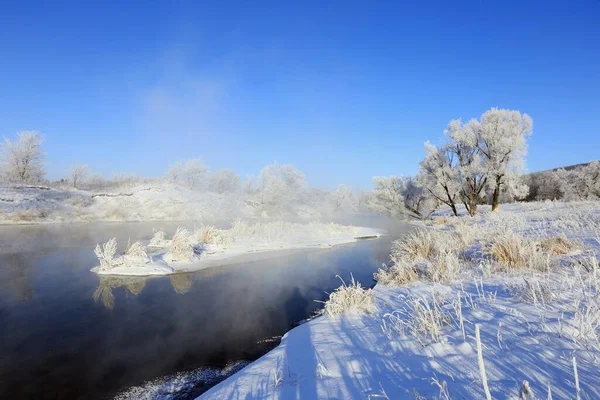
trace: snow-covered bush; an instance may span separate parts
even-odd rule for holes
[[[42,152],[41,147],[44,141],[44,136],[35,131],[22,131],[17,134],[17,140],[14,141],[8,138],[4,138],[4,142],[0,144],[1,171],[4,179],[10,182],[25,183],[37,183],[41,181],[45,175],[44,164],[44,152]]]
[[[394,286],[401,286],[417,280],[418,276],[417,268],[412,264],[404,262],[400,262],[389,266],[383,265],[374,275],[374,279],[380,284]]]
[[[178,227],[173,237],[170,244],[169,250],[171,257],[172,261],[179,262],[187,262],[192,260],[194,256],[194,248],[190,240],[190,234],[188,230],[184,228]]]
[[[194,237],[196,242],[200,244],[210,244],[214,243],[214,240],[217,234],[217,228],[211,225],[203,225],[194,231]]]
[[[436,255],[459,249],[456,246],[457,243],[453,243],[451,235],[446,232],[437,231],[432,229],[415,229],[393,242],[390,257],[391,261],[395,264],[405,261],[413,261],[434,258]]]
[[[574,243],[563,235],[559,236],[541,239],[540,243],[541,249],[554,255],[563,255],[568,253],[576,249],[577,247]]]
[[[117,249],[117,243],[116,238],[112,238],[107,242],[102,245],[98,244],[95,249],[95,253],[100,263],[99,271],[107,271],[117,267],[127,267],[135,265],[144,264],[151,262],[144,246],[138,241],[128,245],[124,253],[118,256],[115,256]]]
[[[417,247],[412,240],[410,246],[403,246],[406,242],[393,245],[391,254],[392,264],[390,267],[384,266],[377,271],[374,275],[374,279],[380,283],[389,285],[400,286],[416,280],[420,278],[434,282],[450,282],[456,280],[460,275],[462,268],[460,261],[456,253],[438,248],[433,242],[429,242],[430,237],[426,237],[425,247],[418,247],[424,243],[419,241]],[[414,256],[415,252],[421,252],[427,256],[418,255]]]
[[[117,243],[116,238],[112,238],[107,242],[102,245],[98,244],[95,249],[95,253],[100,263],[100,270],[102,271],[109,270],[116,266],[120,264],[116,262],[114,256],[117,250]]]
[[[365,289],[352,276],[350,285],[348,285],[342,280],[343,284],[330,294],[329,298],[325,303],[324,309],[329,316],[333,316],[349,312],[367,313],[372,312],[375,306],[374,295],[372,289]]]
[[[251,232],[249,224],[247,222],[240,220],[236,220],[232,223],[232,227],[230,229],[232,236],[237,238],[247,236]]]
[[[141,263],[145,263],[149,262],[149,258],[144,245],[143,246],[141,242],[137,241],[128,245],[124,253],[123,252],[124,263],[130,265]]]
[[[555,296],[549,284],[539,279],[524,279],[524,283],[509,286],[509,289],[518,300],[528,303],[538,304],[539,303],[545,304],[554,300]]]
[[[493,259],[497,261],[501,267],[506,269],[523,268],[528,268],[546,271],[550,266],[551,256],[541,251],[541,246],[539,242],[533,239],[525,237],[517,233],[512,232],[508,232],[496,236],[489,244],[487,250]]]
[[[153,236],[148,245],[150,247],[157,247],[159,248],[164,247],[168,244],[167,243],[165,239],[165,232],[163,231],[156,231]]]
[[[415,337],[422,346],[432,343],[441,343],[444,339],[443,328],[451,323],[452,320],[449,313],[441,309],[446,301],[433,290],[431,298],[425,296],[421,297],[410,296],[405,299],[407,306],[403,308],[384,315],[384,322],[383,331],[390,337],[396,334],[404,335],[409,334]]]
[[[461,270],[462,270],[459,258],[455,253],[447,252],[439,253],[432,259],[427,260],[424,269],[425,278],[433,282],[450,282],[456,280],[460,275]]]

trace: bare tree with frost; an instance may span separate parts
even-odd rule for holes
[[[492,211],[498,211],[501,191],[508,182],[521,174],[524,168],[524,157],[527,151],[526,137],[532,134],[533,124],[531,117],[514,110],[492,108],[482,115],[479,123],[474,124],[476,139],[474,143],[485,161],[489,181],[492,192]]]
[[[561,190],[564,194],[564,200],[595,200],[600,199],[600,161],[596,161],[588,164],[588,165],[570,170],[569,171],[561,170],[556,171],[561,183]]]
[[[259,192],[261,204],[265,208],[276,212],[280,210],[284,203],[296,201],[307,187],[304,175],[298,169],[291,165],[280,165],[276,162],[268,165],[261,170],[259,181]]]
[[[345,210],[355,210],[357,205],[355,197],[351,187],[341,183],[331,195],[331,200],[334,211]]]
[[[231,170],[218,170],[214,175],[211,180],[210,185],[211,190],[218,193],[235,192],[240,189],[241,179],[235,171]]]
[[[44,165],[44,159],[45,153],[40,149],[44,141],[44,136],[36,131],[23,131],[18,133],[16,142],[6,137],[0,147],[0,157],[2,161],[2,172],[6,180],[10,182],[27,183],[36,183],[42,180],[45,174]]]
[[[206,165],[198,158],[182,161],[178,161],[171,165],[167,173],[167,178],[171,181],[185,185],[191,188],[197,188],[206,175],[207,169]]]
[[[87,178],[90,174],[88,166],[80,163],[76,163],[70,167],[67,173],[72,183],[74,188],[78,188]]]
[[[374,177],[374,187],[369,204],[369,208],[387,215],[395,217],[405,215],[420,218],[428,217],[436,208],[436,200],[412,178],[398,177],[391,177]]]
[[[461,185],[461,189],[460,193],[463,204],[472,217],[477,213],[477,207],[484,193],[488,179],[488,166],[481,157],[478,145],[480,126],[478,122],[474,119],[463,125],[460,120],[454,120],[450,122],[444,133],[450,140],[449,147],[449,151],[455,155]]]
[[[455,216],[458,216],[456,205],[460,198],[460,192],[461,186],[459,172],[456,166],[456,154],[450,150],[448,145],[437,147],[426,141],[425,145],[426,157],[420,164],[420,172],[417,177],[418,184],[433,196],[437,200],[449,206],[453,212]]]

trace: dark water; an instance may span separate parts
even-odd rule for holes
[[[213,268],[197,272],[157,278],[102,278],[88,271],[97,264],[92,247],[115,235],[124,244],[130,236],[134,240],[151,238],[152,227],[172,232],[175,227],[164,224],[139,224],[110,224],[10,227],[0,227],[0,399],[106,399],[127,388],[160,376],[204,366],[224,367],[229,361],[255,359],[276,345],[277,341],[264,340],[282,335],[299,321],[306,318],[323,306],[313,300],[325,300],[327,293],[341,284],[336,274],[348,280],[351,272],[365,286],[373,285],[372,274],[388,258],[390,238],[366,241],[327,250],[298,253],[275,259]]]

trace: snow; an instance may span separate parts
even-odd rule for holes
[[[485,398],[478,360],[475,326],[480,325],[483,362],[491,395],[493,399],[548,398],[549,387],[554,399],[572,398],[593,399],[600,398],[600,387],[597,383],[600,358],[600,276],[598,262],[600,251],[600,203],[589,202],[570,204],[546,202],[522,205],[501,206],[500,213],[484,213],[474,218],[452,218],[444,225],[433,225],[428,228],[453,232],[456,226],[467,225],[476,234],[473,244],[463,252],[464,271],[458,281],[442,283],[419,281],[397,287],[378,284],[373,290],[376,307],[369,313],[347,313],[335,316],[323,315],[293,329],[284,336],[279,346],[206,392],[199,399],[243,398],[248,399],[402,399],[406,398],[435,399]],[[502,231],[512,231],[532,240],[562,234],[578,246],[580,250],[557,256],[558,263],[551,270],[517,269],[506,271],[487,255],[486,242]],[[524,384],[534,395],[518,395]],[[580,390],[577,395],[574,360],[576,364]],[[464,257],[478,257],[472,263]]]
[[[230,191],[222,193],[201,189],[194,189],[181,184],[157,178],[142,182],[114,185],[104,189],[84,190],[74,189],[68,185],[54,186],[42,186],[7,184],[0,184],[0,224],[14,224],[88,222],[181,221],[231,220],[236,218],[287,219],[318,219],[357,213],[357,195],[308,189],[296,195],[269,201],[259,192]]]
[[[160,249],[149,255],[149,259],[120,262],[111,268],[96,267],[91,270],[100,275],[116,275],[139,276],[162,275],[194,271],[220,265],[252,261],[281,256],[283,252],[326,249],[339,245],[351,243],[364,239],[380,237],[386,232],[379,229],[313,222],[309,224],[303,224],[283,222],[258,223],[251,225],[242,222],[238,222],[237,228],[239,232],[235,232],[236,226],[229,230],[215,230],[216,234],[221,235],[226,243],[199,243],[199,239],[189,235],[190,247],[193,251],[193,255],[189,261],[174,260],[172,253],[168,249],[170,241],[164,241],[162,248],[153,246],[148,248],[152,250]],[[126,255],[116,259],[128,259]],[[253,229],[256,233],[244,232]]]

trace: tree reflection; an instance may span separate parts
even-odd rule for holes
[[[113,289],[123,287],[132,294],[136,296],[141,293],[145,286],[148,278],[144,277],[118,276],[100,276],[100,280],[99,285],[93,294],[93,298],[96,303],[99,299],[107,309],[113,309],[114,307],[115,298],[113,294]]]
[[[180,294],[184,294],[188,292],[191,287],[193,283],[195,273],[180,273],[176,274],[170,276],[170,281],[172,286],[175,291]]]

